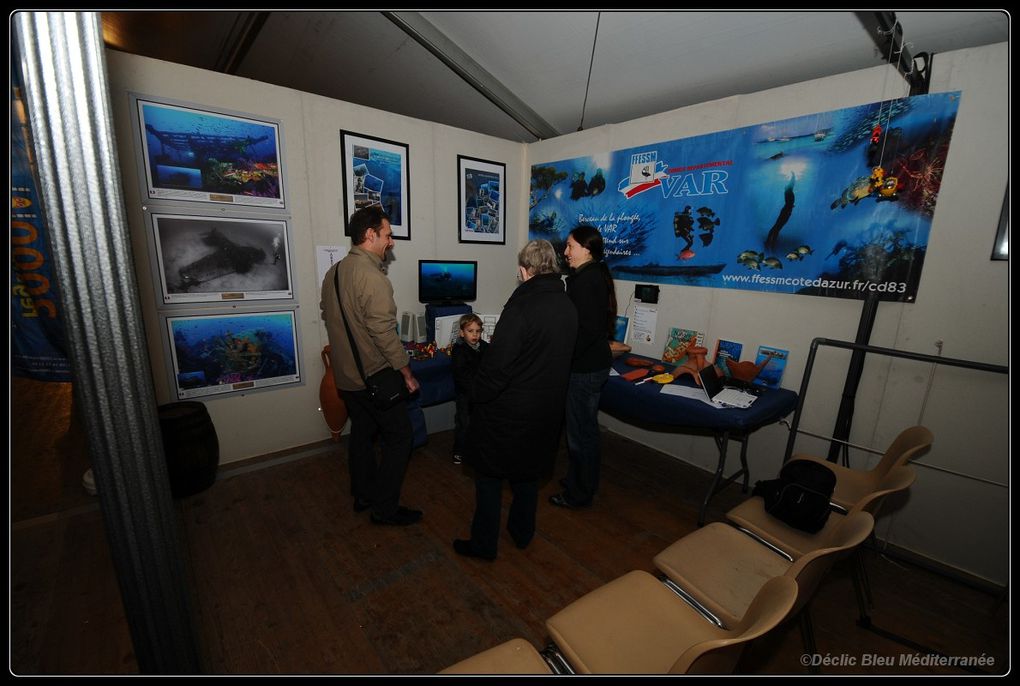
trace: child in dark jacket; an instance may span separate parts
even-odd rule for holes
[[[469,394],[471,382],[477,370],[483,354],[489,344],[481,338],[483,330],[482,320],[476,315],[472,313],[462,316],[459,322],[459,338],[453,346],[452,357],[453,374],[456,394],[455,436],[453,452],[453,464],[461,464],[466,444],[467,431],[470,419],[470,407]]]

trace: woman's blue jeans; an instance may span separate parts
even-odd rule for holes
[[[586,505],[591,503],[599,485],[601,455],[600,450],[600,434],[598,422],[598,412],[601,392],[609,376],[609,368],[593,372],[570,373],[566,407],[566,435],[569,459],[565,496],[571,504]]]

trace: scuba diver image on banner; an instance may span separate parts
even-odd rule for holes
[[[883,300],[914,302],[961,93],[951,92],[891,100],[569,160],[535,164],[531,171],[529,238],[544,238],[561,247],[575,225],[587,222],[601,231],[612,276],[626,280],[862,299],[873,293]]]

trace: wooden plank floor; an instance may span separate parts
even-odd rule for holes
[[[449,461],[452,433],[443,431],[414,453],[404,486],[404,503],[425,510],[423,523],[405,528],[378,527],[352,511],[343,445],[326,443],[270,459],[225,465],[212,489],[176,502],[188,556],[189,579],[204,671],[213,674],[431,674],[454,662],[518,635],[541,647],[546,640],[544,620],[581,595],[632,569],[652,570],[653,555],[695,527],[697,509],[710,475],[614,434],[604,433],[603,489],[594,508],[583,511],[558,510],[545,501],[556,489],[556,478],[543,485],[536,539],[526,551],[517,550],[504,532],[496,562],[461,558],[452,551],[451,539],[467,536],[473,504],[473,483],[467,470]],[[82,504],[80,492],[66,493],[64,509],[40,516],[39,505],[17,504],[19,493],[49,494],[62,488],[28,485],[34,471],[13,465],[22,458],[13,455],[12,513],[26,513],[11,522],[11,667],[14,674],[123,674],[137,671],[96,504]],[[1009,603],[923,570],[868,552],[867,563],[876,602],[874,624],[955,657],[986,656],[994,661],[983,670],[1000,675],[1007,670]],[[822,667],[823,674],[964,674],[959,668],[904,664],[919,652],[860,628],[849,570],[841,562],[824,582],[811,607],[819,654],[844,663]],[[751,646],[740,667],[742,673],[804,674],[803,647],[797,624],[791,623]],[[746,497],[732,485],[711,503],[710,520]],[[82,456],[61,456],[75,442],[64,439],[48,458],[78,466]],[[12,450],[26,452],[27,438],[12,434]],[[876,656],[893,661],[892,665],[861,665]],[[563,475],[566,460],[561,449],[555,476]],[[47,479],[61,470],[37,469]]]

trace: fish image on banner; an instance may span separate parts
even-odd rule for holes
[[[737,129],[559,161],[535,163],[531,170],[529,238],[544,238],[561,248],[570,230],[582,222],[600,229],[605,246],[606,261],[616,279],[658,283],[862,299],[873,293],[883,300],[911,302],[916,298],[944,166],[961,95],[959,91],[909,97],[743,127]],[[596,177],[606,186],[596,194],[590,188]]]

